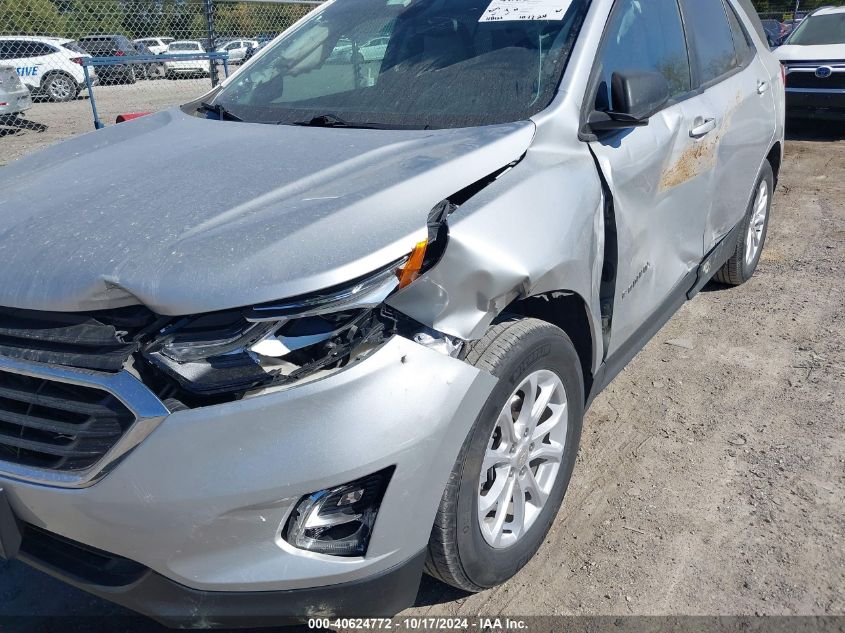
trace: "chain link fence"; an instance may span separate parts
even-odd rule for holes
[[[820,7],[830,5],[831,1],[817,0],[754,0],[754,4],[763,22],[772,45],[781,45],[798,23],[809,13]]]
[[[224,52],[228,55],[227,70],[242,63],[276,36],[321,3],[316,0],[269,1],[198,0],[0,0],[0,65],[15,68],[22,82],[30,89],[35,104],[26,117],[35,119],[43,103],[54,109],[62,104],[70,117],[82,116],[86,107],[90,118],[89,96],[84,69],[88,57],[99,58],[101,63],[89,67],[97,104],[102,120],[112,123],[119,114],[155,111],[188,101],[205,93],[225,74],[223,62],[201,58],[205,53]]]

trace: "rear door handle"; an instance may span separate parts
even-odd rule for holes
[[[757,93],[761,95],[765,94],[768,91],[769,87],[769,83],[763,80],[759,80],[757,86]]]
[[[690,136],[693,138],[699,138],[704,136],[716,129],[716,122],[715,118],[709,118],[705,119],[699,116],[694,122],[694,126],[690,131]]]

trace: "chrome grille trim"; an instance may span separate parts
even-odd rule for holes
[[[128,429],[97,463],[84,470],[73,472],[38,468],[11,463],[0,459],[0,476],[29,483],[68,488],[82,488],[90,486],[98,481],[124,457],[142,442],[170,413],[160,399],[132,374],[125,370],[115,374],[68,368],[28,361],[22,361],[0,356],[0,370],[28,377],[105,391],[116,398],[135,416],[135,420]]]

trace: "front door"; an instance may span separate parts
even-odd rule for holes
[[[707,131],[712,122],[696,118],[703,95],[694,93],[686,39],[677,0],[619,0],[613,9],[598,57],[600,80],[595,103],[597,109],[610,109],[609,87],[612,74],[617,71],[644,70],[662,72],[670,84],[671,100],[664,109],[652,117],[648,125],[610,134],[590,144],[607,182],[613,199],[617,230],[618,262],[608,355],[615,352],[653,319],[662,306],[692,285],[688,278],[697,268],[705,254],[702,239],[711,205],[713,170],[708,155]]]

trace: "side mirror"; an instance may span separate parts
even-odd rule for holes
[[[592,132],[624,129],[647,125],[650,117],[657,112],[670,100],[670,86],[662,73],[651,71],[631,70],[627,71],[614,72],[611,79],[612,111],[593,111],[588,120],[588,125]]]

